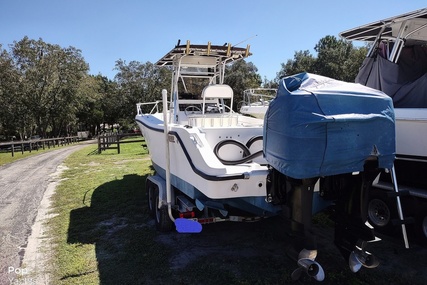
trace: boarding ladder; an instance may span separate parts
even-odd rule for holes
[[[407,235],[406,224],[408,223],[412,223],[414,219],[408,218],[404,218],[403,213],[400,197],[409,194],[408,190],[399,190],[399,185],[398,187],[395,169],[394,164],[391,169],[387,169],[390,174],[392,183],[391,187],[388,183],[379,182],[375,187],[386,190],[393,190],[393,192],[387,194],[387,198],[396,198],[397,211],[399,217],[399,221],[393,221],[394,224],[400,224],[401,226],[403,238],[404,240],[405,248],[409,248],[409,244]]]

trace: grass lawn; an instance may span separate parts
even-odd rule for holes
[[[277,284],[284,280],[290,281],[290,268],[283,271],[285,258],[279,257],[280,261],[269,264],[270,258],[264,257],[246,260],[232,254],[227,257],[214,253],[208,256],[201,256],[181,269],[171,268],[170,259],[178,250],[191,250],[191,246],[197,246],[205,243],[206,235],[184,235],[176,233],[164,234],[157,232],[153,220],[149,216],[145,193],[145,177],[153,172],[148,154],[138,143],[121,144],[121,155],[115,150],[108,150],[95,155],[96,146],[90,146],[74,153],[64,162],[67,168],[62,175],[62,180],[53,197],[52,213],[54,217],[48,223],[53,251],[47,264],[53,267],[45,269],[51,272],[51,284],[213,284]],[[222,233],[230,231],[234,224],[220,223]],[[241,241],[231,241],[226,247],[241,248]],[[204,231],[208,238],[212,239],[211,227]],[[173,241],[166,244],[159,241],[159,237]],[[252,230],[250,223],[242,224],[248,230]],[[259,238],[265,238],[263,233]]]
[[[145,177],[152,172],[150,167],[151,163],[146,151],[141,147],[141,143],[130,143],[121,145],[121,154],[117,154],[117,150],[108,150],[98,154],[93,154],[97,146],[90,146],[71,155],[65,162],[67,168],[62,175],[63,180],[57,189],[53,199],[52,213],[56,215],[48,224],[54,250],[52,258],[53,284],[143,284],[154,281],[161,274],[168,275],[167,249],[161,247],[154,242],[155,228],[147,226],[148,216],[147,208],[145,204]]]
[[[144,186],[146,176],[153,173],[149,156],[140,143],[121,144],[121,155],[115,150],[107,150],[100,154],[96,154],[96,145],[92,145],[74,153],[65,162],[67,169],[61,174],[62,181],[57,188],[52,200],[52,213],[54,217],[48,221],[48,235],[51,239],[53,251],[49,252],[50,260],[46,263],[51,277],[51,284],[103,284],[285,284],[302,284],[301,280],[296,282],[291,280],[291,273],[296,266],[295,262],[286,257],[280,250],[286,239],[276,234],[281,224],[273,221],[265,223],[221,223],[207,226],[202,233],[195,235],[172,233],[162,234],[156,231],[153,220],[149,217]],[[376,274],[374,270],[361,272],[356,275],[346,269],[345,261],[323,251],[321,258],[328,268],[327,278],[322,284],[402,284],[398,272],[386,275]],[[215,250],[207,255],[201,255],[186,263],[186,253],[211,249]],[[315,222],[331,228],[328,220],[322,216],[318,216]],[[319,284],[313,279],[305,279],[306,284]],[[171,259],[176,265],[185,264],[181,267],[172,268]],[[158,240],[168,240],[167,244]],[[239,227],[239,232],[233,231]]]

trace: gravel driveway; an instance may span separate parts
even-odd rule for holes
[[[0,166],[0,271],[0,284],[12,284],[13,278],[26,276],[28,270],[23,266],[22,261],[28,245],[28,239],[31,234],[33,225],[35,221],[44,194],[50,183],[54,182],[56,178],[52,176],[65,158],[75,151],[87,145],[88,144],[79,144],[77,145],[69,146],[32,156],[6,165]]]

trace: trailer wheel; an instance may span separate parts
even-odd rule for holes
[[[380,232],[386,233],[390,233],[393,228],[391,221],[393,212],[390,208],[388,204],[382,199],[378,197],[372,197],[369,202],[368,207],[368,220],[371,225]]]
[[[155,201],[154,188],[158,186],[148,180],[146,182],[147,206],[149,211],[149,215],[153,218],[155,218],[155,208],[156,206]]]
[[[162,232],[167,232],[172,230],[174,226],[173,222],[170,218],[168,213],[168,209],[166,205],[162,205],[160,208],[158,207],[159,201],[159,190],[156,184],[155,186],[154,184],[153,195],[155,203],[153,204],[155,211],[155,222],[157,230],[161,231]]]

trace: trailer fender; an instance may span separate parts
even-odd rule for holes
[[[154,175],[152,176],[148,176],[147,179],[149,181],[157,186],[159,190],[159,203],[156,207],[161,208],[161,206],[166,205],[167,207],[167,203],[166,184],[166,180],[164,179],[158,175]]]

